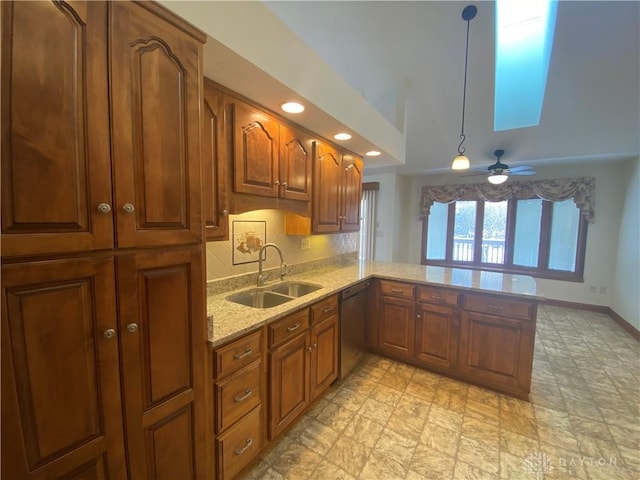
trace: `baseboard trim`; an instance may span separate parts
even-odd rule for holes
[[[640,330],[637,329],[612,309],[607,306],[588,304],[551,299],[547,299],[541,302],[541,303],[549,305],[590,311],[607,314],[610,317],[624,330],[634,338],[640,342]]]
[[[638,341],[640,342],[640,330],[637,329],[622,317],[609,307],[607,307],[606,313],[627,332]]]

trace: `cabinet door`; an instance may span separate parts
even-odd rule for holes
[[[202,150],[204,179],[203,184],[205,230],[206,240],[228,240],[227,171],[226,144],[224,140],[225,124],[225,112],[223,95],[210,84],[205,82],[204,97]]]
[[[415,310],[415,303],[413,300],[384,296],[379,296],[378,301],[379,349],[390,356],[401,357],[405,358],[413,356],[414,344]]]
[[[457,363],[459,332],[458,314],[454,308],[443,306],[418,303],[417,310],[415,355],[417,359],[429,366],[451,369],[455,367]]]
[[[42,2],[2,2],[2,187],[2,255],[6,256],[104,249],[113,247],[113,227],[112,212],[99,213],[98,206],[105,203],[102,209],[110,209],[111,197],[106,34],[107,4],[102,2]]]
[[[309,201],[311,196],[312,160],[312,138],[300,131],[280,124],[280,159],[279,178],[281,185],[280,196],[287,199],[305,201]]]
[[[309,332],[307,331],[275,349],[270,354],[270,439],[274,438],[303,412],[309,402]]]
[[[120,339],[129,468],[131,478],[195,479],[207,476],[199,469],[203,464],[210,439],[206,435],[206,411],[204,407],[204,369],[206,350],[203,267],[204,263],[201,246],[189,249],[122,256],[118,258],[118,282]]]
[[[200,110],[203,78],[201,68],[202,45],[184,31],[157,16],[141,4],[130,2],[111,2],[110,30],[112,131],[112,154],[115,195],[114,209],[117,222],[117,243],[119,247],[136,247],[160,245],[198,243],[202,242],[201,161],[200,137],[201,133]]]
[[[340,185],[342,178],[341,161],[341,154],[329,145],[319,142],[315,142],[315,155],[313,201],[313,233],[334,233],[340,230]]]
[[[232,105],[233,117],[233,166],[234,188],[235,192],[271,197],[277,197],[279,190],[279,151],[278,146],[279,126],[276,120],[246,104],[236,102]]]
[[[534,334],[531,321],[514,320],[496,316],[463,311],[461,319],[460,370],[468,375],[469,379],[486,384],[514,388],[529,393],[531,369],[530,365],[533,354],[533,340]]]
[[[338,351],[339,345],[338,314],[336,309],[335,314],[327,318],[321,322],[313,326],[311,334],[311,343],[310,384],[311,388],[310,397],[311,402],[332,383],[337,379],[338,373]]]
[[[341,231],[346,232],[359,231],[360,227],[360,206],[362,194],[362,174],[363,164],[361,160],[352,156],[345,156],[343,160],[342,179],[341,210]]]
[[[109,257],[47,261],[2,266],[2,442],[1,446],[3,478],[19,479],[32,478],[126,478],[120,394],[113,258]]]

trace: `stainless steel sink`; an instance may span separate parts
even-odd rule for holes
[[[250,307],[259,308],[268,308],[283,304],[294,299],[293,297],[287,296],[260,288],[261,289],[254,289],[238,293],[227,297],[227,300]]]
[[[274,307],[308,294],[321,288],[323,286],[304,282],[289,281],[266,287],[260,287],[247,290],[226,297],[227,300],[236,303],[255,308],[269,308]]]
[[[275,292],[292,297],[300,297],[306,295],[315,291],[323,287],[319,285],[301,282],[290,281],[278,284],[269,288],[270,291]]]

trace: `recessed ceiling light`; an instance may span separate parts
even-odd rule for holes
[[[281,105],[282,110],[288,113],[296,114],[302,112],[306,109],[305,108],[302,104],[295,102],[288,102]]]
[[[334,135],[334,139],[339,140],[350,140],[352,137],[353,136],[347,133],[339,133]]]
[[[366,156],[374,157],[382,155],[380,151],[372,150],[365,153]]]

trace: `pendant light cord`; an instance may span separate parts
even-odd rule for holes
[[[468,55],[469,45],[469,40],[470,20],[471,19],[467,20],[466,44],[465,51],[465,66],[464,73],[463,96],[463,104],[462,113],[461,132],[460,137],[461,141],[458,147],[458,151],[459,155],[463,155],[466,149],[462,146],[466,138],[464,131],[465,112],[466,98],[467,74]]]

